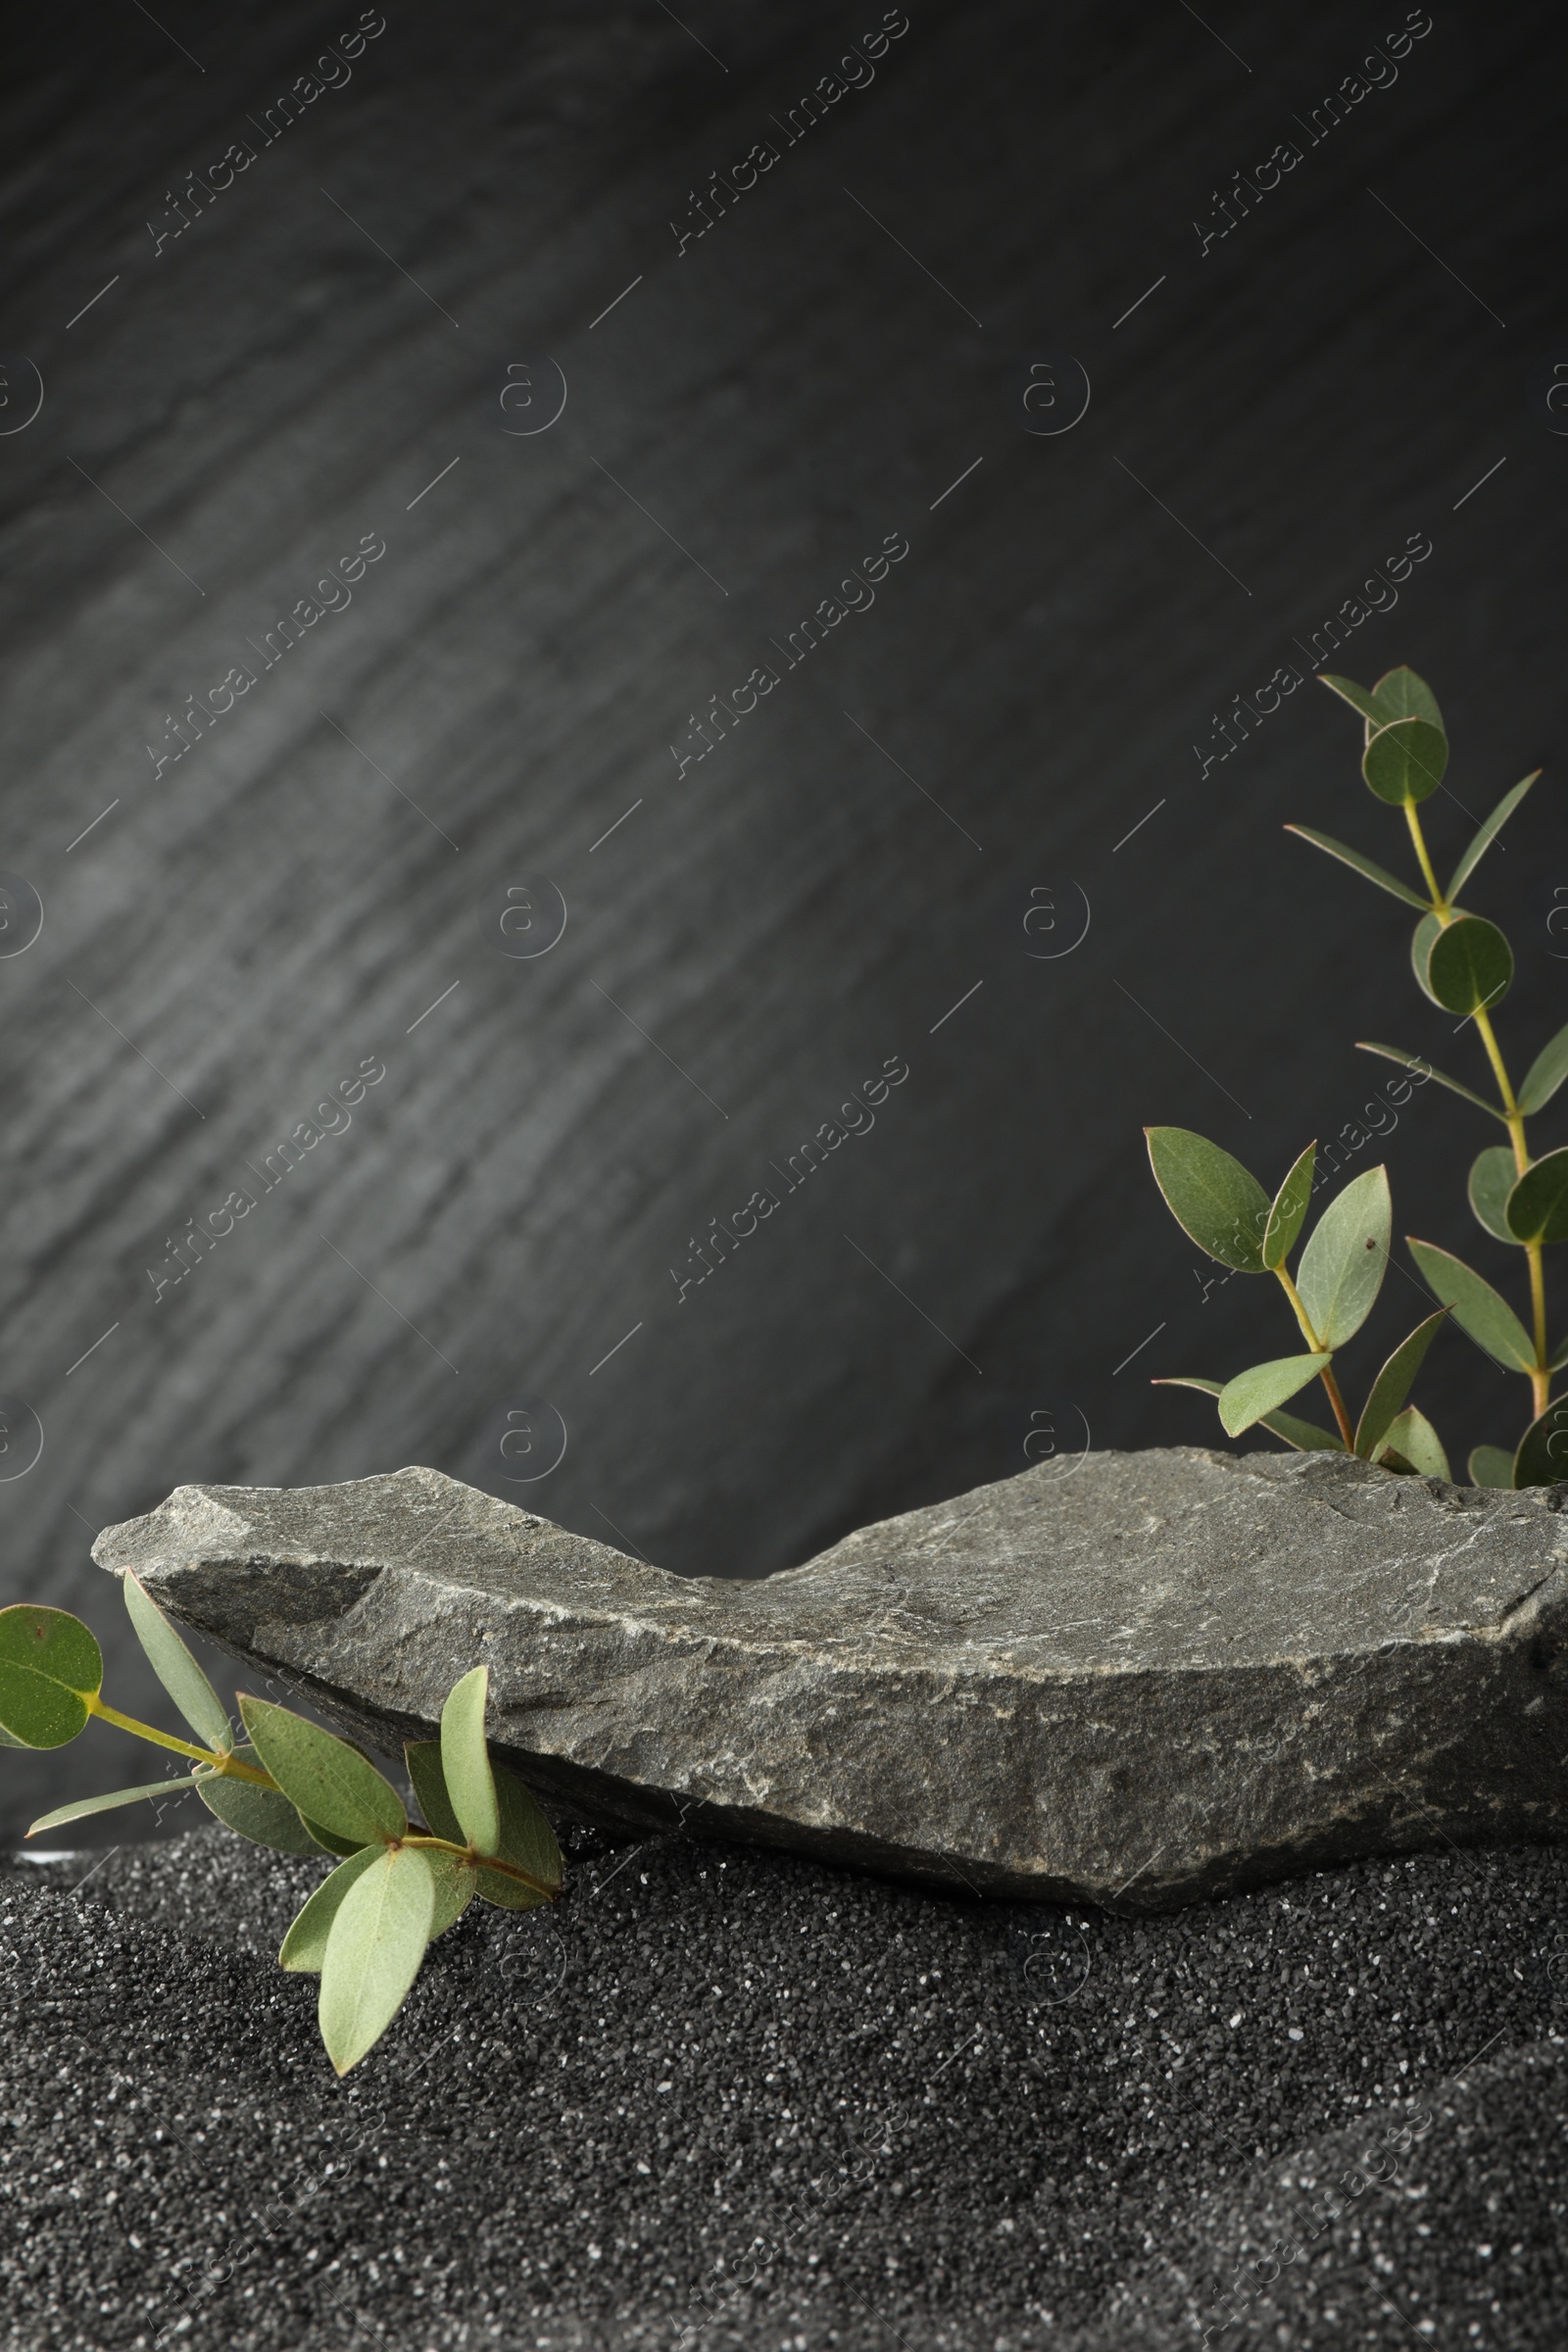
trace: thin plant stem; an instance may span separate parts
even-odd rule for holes
[[[560,1889],[553,1889],[529,1872],[497,1856],[482,1855],[471,1845],[461,1845],[433,1835],[413,1832],[391,1842],[412,1847],[441,1850],[452,1854],[471,1867],[493,1870],[512,1878],[550,1900],[555,1900]]]
[[[1548,1351],[1543,1247],[1539,1240],[1524,1244],[1528,1265],[1537,1363],[1530,1373],[1535,1416],[1544,1413],[1550,1400],[1550,1375],[1547,1369]],[[1506,1115],[1518,1172],[1522,1175],[1531,1164],[1525,1132],[1524,1116],[1519,1107],[1488,1011],[1484,1005],[1473,1016],[1493,1068]]]
[[[1331,1364],[1325,1367],[1319,1376],[1327,1394],[1347,1451],[1354,1452],[1354,1434],[1348,1410]],[[1301,1332],[1313,1353],[1329,1352],[1316,1334],[1298,1290],[1284,1265],[1274,1268],[1295,1312]]]
[[[277,1787],[270,1776],[241,1759],[220,1751],[199,1747],[132,1718],[110,1706],[95,1695],[85,1700],[88,1713],[146,1741],[209,1766],[221,1776],[240,1778],[270,1788]]]
[[[89,1713],[144,1740],[180,1754],[201,1763],[215,1765],[220,1760],[215,1751],[195,1745],[144,1724],[104,1703],[99,1696],[94,1695],[85,1701]]]
[[[1404,806],[1407,824],[1432,903],[1432,911],[1437,914],[1446,927],[1449,916],[1449,907],[1441,891],[1432,863],[1415,805],[1407,802]]]
[[[1537,1362],[1528,1375],[1532,1384],[1534,1416],[1539,1418],[1551,1402],[1543,1246],[1537,1241],[1524,1244],[1528,1269]],[[1531,1164],[1523,1118],[1486,1004],[1472,1015],[1488,1056],[1502,1104],[1518,1173],[1522,1176]],[[1452,909],[1440,891],[1415,806],[1406,803],[1405,813],[1412,840],[1432,900],[1432,910],[1446,929],[1453,919]]]

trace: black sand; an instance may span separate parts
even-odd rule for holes
[[[369,2060],[339,2085],[316,2037],[313,1982],[282,1977],[271,1954],[312,1870],[207,1831],[87,1864],[20,1867],[0,1875],[2,2300],[8,2348],[336,2346],[674,2347],[685,2352],[1124,2347],[1559,2346],[1568,2297],[1568,1851],[1530,1849],[1363,1864],[1153,1921],[954,1902],[783,1859],[666,1840],[577,1857],[558,1910],[517,1918],[475,1907],[431,1956],[407,2010]]]

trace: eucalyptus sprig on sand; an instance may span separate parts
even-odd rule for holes
[[[131,1624],[155,1671],[196,1740],[183,1740],[120,1712],[102,1699],[103,1657],[85,1623],[62,1609],[28,1603],[0,1609],[0,1744],[32,1749],[63,1747],[95,1718],[191,1762],[187,1784],[224,1827],[255,1842],[285,1853],[337,1859],[295,1919],[278,1953],[285,1970],[319,1974],[318,2022],[327,2052],[340,2077],[361,2061],[390,2025],[416,1978],[429,1944],[453,1925],[475,1896],[510,1910],[554,1902],[563,1890],[564,1859],[548,1819],[520,1781],[491,1756],[484,1733],[489,1668],[478,1665],[455,1685],[442,1709],[439,1740],[407,1744],[403,1752],[420,1819],[412,1820],[397,1788],[358,1747],[279,1704],[240,1693],[238,1732],[191,1650],[135,1577],[126,1572],[122,1585]],[[29,1837],[139,1799],[166,1799],[179,1780],[166,1779],[63,1805],[30,1825]]]

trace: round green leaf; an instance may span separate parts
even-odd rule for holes
[[[1423,941],[1435,917],[1426,917],[1418,927],[1411,954],[1418,981],[1426,995],[1446,1010],[1463,1017],[1499,1003],[1512,981],[1514,970],[1513,953],[1500,929],[1482,917],[1461,913]]]
[[[499,1806],[484,1732],[489,1668],[480,1664],[455,1684],[443,1707],[440,1726],[441,1766],[447,1795],[466,1838],[481,1855],[493,1856],[499,1851],[501,1833]]]
[[[1427,913],[1417,924],[1412,936],[1410,955],[1413,972],[1422,991],[1430,998],[1431,992],[1426,976],[1428,956],[1443,929],[1442,919],[1435,913]]]
[[[279,1705],[240,1693],[238,1701],[241,1715],[261,1761],[285,1795],[309,1819],[357,1846],[386,1838],[400,1838],[407,1830],[407,1817],[399,1795],[382,1774],[354,1745]]]
[[[1400,665],[1384,674],[1370,690],[1385,719],[1395,719],[1414,716],[1424,720],[1440,733],[1446,733],[1436,700],[1426,682],[1408,666]]]
[[[345,2074],[369,2050],[392,2021],[416,1977],[432,1930],[437,1884],[420,1848],[394,1845],[379,1853],[348,1888],[329,1930],[321,1971],[318,2017],[322,2038],[338,2076]]]
[[[1514,1456],[1512,1484],[1517,1488],[1557,1484],[1568,1480],[1568,1394],[1554,1400],[1527,1431]]]
[[[1444,734],[1420,716],[1399,719],[1375,730],[1368,739],[1362,761],[1364,779],[1377,798],[1392,806],[1417,806],[1439,787],[1447,763],[1448,746]]]
[[[1392,1226],[1392,1202],[1386,1171],[1381,1165],[1356,1178],[1342,1191],[1320,1218],[1300,1259],[1297,1279],[1299,1296],[1320,1344],[1331,1350],[1342,1345],[1360,1329],[1375,1303],[1387,1265]]]
[[[1468,1197],[1474,1213],[1485,1230],[1499,1241],[1517,1246],[1517,1239],[1506,1223],[1507,1202],[1518,1177],[1517,1163],[1512,1150],[1504,1145],[1485,1149],[1473,1163],[1468,1182]]]
[[[1152,1127],[1145,1129],[1152,1172],[1172,1214],[1194,1242],[1211,1257],[1239,1272],[1263,1272],[1263,1237],[1269,1223],[1271,1204],[1261,1186],[1240,1162],[1197,1133],[1176,1127]]]
[[[1568,1148],[1560,1148],[1537,1161],[1514,1183],[1506,1201],[1506,1223],[1509,1237],[1520,1242],[1558,1242],[1568,1238]]]
[[[1513,1489],[1513,1455],[1503,1448],[1493,1446],[1482,1446],[1472,1449],[1467,1466],[1472,1485],[1478,1488],[1493,1489]]]
[[[53,1748],[70,1742],[84,1729],[89,1713],[88,1701],[96,1697],[102,1684],[103,1660],[97,1642],[82,1621],[58,1608],[35,1604],[19,1604],[0,1610],[0,1723],[14,1742],[29,1748]]]

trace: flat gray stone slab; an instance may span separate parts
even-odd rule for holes
[[[302,1693],[365,1742],[386,1749],[432,1732],[446,1690],[475,1662],[491,1664],[491,1737],[549,1804],[582,1818],[793,1848],[828,1860],[989,1895],[1164,1907],[1358,1854],[1568,1837],[1568,1489],[1494,1494],[1390,1475],[1343,1458],[1172,1448],[1057,1463],[859,1531],[806,1565],[760,1581],[676,1577],[421,1467],[318,1490],[181,1488],[152,1514],[104,1531],[93,1550],[102,1567],[134,1569],[171,1613]]]

